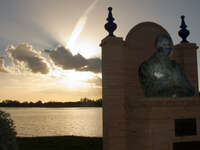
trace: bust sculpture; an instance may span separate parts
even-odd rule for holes
[[[173,60],[170,60],[169,56],[173,47],[172,40],[169,35],[165,34],[161,34],[156,38],[155,43],[156,52],[146,61],[144,61],[141,65],[139,69],[139,79],[142,86],[144,90],[144,93],[146,97],[178,97],[193,96],[194,94],[194,89],[189,81],[186,76],[182,67]]]

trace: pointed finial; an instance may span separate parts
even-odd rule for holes
[[[187,24],[186,26],[185,22],[184,18],[185,20],[185,16],[181,16],[181,21],[182,19],[181,24],[180,28],[182,29],[178,32],[179,35],[182,39],[181,43],[190,43],[187,41],[187,37],[188,37],[190,33],[188,29],[187,31]]]
[[[106,26],[104,26],[107,31],[108,33],[109,31],[109,35],[107,36],[114,36],[113,32],[116,30],[117,26],[114,22],[115,19],[113,18],[112,11],[112,7],[109,7],[108,10],[109,11],[108,16],[106,20],[109,21],[104,25]]]

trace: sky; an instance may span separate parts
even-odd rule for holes
[[[101,98],[102,94],[101,81],[102,77],[101,72],[101,50],[100,46],[101,40],[107,36],[104,26],[108,13],[107,7],[113,6],[113,16],[118,27],[114,34],[119,37],[125,38],[130,29],[139,23],[149,21],[157,23],[164,27],[170,34],[175,44],[180,42],[178,35],[179,27],[181,22],[180,15],[186,15],[185,21],[190,31],[189,41],[195,43],[199,46],[200,25],[199,12],[200,1],[198,0],[113,0],[18,0],[0,0],[0,81],[1,85],[0,96],[0,100],[8,99],[24,101],[76,101],[83,97],[87,97],[93,99]]]

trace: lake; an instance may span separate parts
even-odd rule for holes
[[[14,121],[16,127],[17,135],[17,136],[24,137],[47,136],[61,136],[68,135],[81,136],[98,137],[102,137],[102,108],[84,107],[78,107],[74,108],[0,108],[0,110],[6,111],[6,112],[10,113],[11,117]]]

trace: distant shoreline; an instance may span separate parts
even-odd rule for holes
[[[54,101],[44,102],[40,101],[34,102],[30,102],[24,101],[26,102],[21,102],[17,100],[4,100],[1,102],[0,103],[0,107],[39,107],[52,108],[69,107],[102,107],[102,99],[92,100],[87,98],[83,98],[81,99],[79,100],[81,101],[71,102],[60,102]]]
[[[102,106],[62,106],[54,107],[40,106],[24,106],[26,107],[22,106],[0,106],[0,108],[77,108],[84,107],[82,108],[90,107],[95,108],[99,107],[102,108]]]

